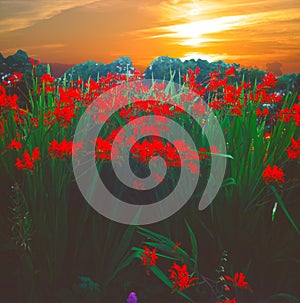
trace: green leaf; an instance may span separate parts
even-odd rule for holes
[[[276,212],[277,211],[277,207],[278,203],[276,201],[272,210],[272,223],[274,221]]]
[[[298,303],[300,299],[292,295],[284,293],[277,293],[279,294],[275,294],[270,297],[269,297],[268,301],[271,302],[276,299],[276,302],[280,300],[280,301],[288,303]]]
[[[185,219],[186,226],[187,226],[190,237],[191,242],[192,246],[192,253],[193,259],[195,263],[195,267],[197,266],[198,254],[198,248],[197,241],[195,235],[192,230],[187,221]]]
[[[274,186],[270,186],[271,189],[274,193],[278,201],[278,202],[282,209],[285,214],[294,228],[297,232],[299,235],[300,233],[300,232],[298,227],[295,222],[292,218],[284,204],[284,203],[281,198],[276,189]]]

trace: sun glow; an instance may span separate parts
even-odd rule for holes
[[[213,40],[208,38],[205,36],[212,33],[216,33],[228,30],[237,28],[249,22],[250,20],[249,16],[229,16],[211,19],[207,20],[203,20],[168,26],[162,27],[156,29],[167,33],[159,35],[153,36],[153,38],[164,37],[176,38],[178,41],[177,43],[181,45],[188,46],[196,47],[206,42],[212,41]],[[216,41],[215,38],[213,41]]]

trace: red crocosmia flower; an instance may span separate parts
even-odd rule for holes
[[[23,75],[23,74],[17,72],[13,72],[11,77],[7,78],[7,82],[6,80],[5,83],[6,85],[10,85],[9,84],[13,86],[22,79]]]
[[[257,90],[262,89],[275,88],[276,86],[276,80],[277,80],[274,74],[270,72],[269,71],[266,75],[262,76],[262,80],[261,84],[257,85]]]
[[[88,88],[89,92],[90,93],[97,92],[95,91],[100,91],[100,84],[92,79],[91,77],[90,80],[85,83],[85,87]],[[99,81],[101,84],[102,78],[102,76]]]
[[[15,166],[20,170],[26,170],[33,171],[35,167],[34,166],[34,162],[40,160],[39,151],[37,147],[35,147],[32,153],[32,157],[26,149],[24,152],[23,159],[17,158],[16,161]]]
[[[100,157],[101,159],[101,154],[104,155],[102,154],[110,155],[111,150],[112,146],[112,143],[107,140],[103,139],[100,137],[99,136],[96,140],[96,158]]]
[[[60,143],[55,140],[53,140],[48,148],[49,153],[52,158],[56,158],[61,159],[67,157],[71,157],[73,152],[74,152],[75,157],[77,154],[77,150],[81,148],[82,148],[82,141],[77,142],[73,144],[73,142],[74,141],[71,141],[67,142],[65,138],[64,138],[62,142]],[[73,150],[73,146],[74,144],[74,150]]]
[[[44,84],[50,84],[54,82],[55,78],[56,77],[53,77],[49,74],[44,74],[40,79],[41,83]]]
[[[22,79],[23,75],[22,73],[14,72],[13,71],[12,76],[17,80],[15,81],[20,81]]]
[[[113,133],[113,131],[110,136],[105,139],[103,139],[100,137],[97,138],[95,148],[95,153],[96,159],[105,160],[121,159],[117,145],[114,149],[112,146],[113,141],[114,143],[114,138],[118,132],[118,130],[116,130],[116,134],[112,134]],[[123,143],[124,139],[121,138],[123,137],[119,137],[119,142]]]
[[[209,155],[207,153],[209,152],[204,148],[199,148],[198,151],[200,161],[202,159],[209,159]]]
[[[222,104],[223,104],[220,100],[217,100],[213,101],[209,103],[209,107],[215,110],[223,109],[222,108]]]
[[[256,116],[258,117],[262,116],[266,116],[269,115],[269,111],[268,107],[266,107],[262,110],[259,108],[257,108],[256,112]]]
[[[292,108],[293,114],[293,118],[295,122],[297,127],[299,127],[300,125],[300,104],[293,104]]]
[[[72,119],[76,116],[74,112],[75,110],[75,105],[71,105],[69,106],[63,106],[61,107],[57,106],[54,111],[53,113],[54,119],[52,122],[59,122],[62,127],[64,128],[68,128],[68,126],[72,124]]]
[[[240,107],[239,106],[235,106],[231,108],[230,111],[232,115],[241,116],[242,116],[242,112]]]
[[[284,173],[278,166],[274,165],[272,169],[269,163],[268,165],[265,169],[263,174],[262,175],[263,178],[265,183],[267,184],[272,183],[283,183],[285,174]]]
[[[133,111],[133,109],[134,108],[130,107],[127,109],[125,108],[121,109],[119,115],[120,113],[120,117],[124,118],[128,118]]]
[[[249,283],[245,281],[245,275],[241,272],[236,272],[233,279],[229,276],[225,276],[225,279],[232,282],[233,286],[235,287],[247,289],[249,288]]]
[[[66,105],[70,106],[74,105],[74,101],[70,98],[70,94],[71,96],[73,92],[74,94],[74,90],[70,91],[72,90],[68,89],[67,92],[62,88],[59,88],[59,104],[62,105]]]
[[[22,144],[20,142],[16,141],[16,138],[13,138],[11,142],[6,148],[9,149],[16,149],[14,150],[22,149]]]
[[[227,104],[235,104],[241,92],[240,91],[238,92],[236,88],[232,85],[226,85],[224,89],[224,99]]]
[[[236,301],[237,303],[236,298],[233,298],[229,300],[219,301],[215,303],[236,303]]]
[[[5,89],[0,83],[0,117],[3,112],[13,110],[13,111],[17,111],[19,107],[17,103],[18,98],[19,97],[15,94],[11,96],[7,96],[6,93]]]
[[[30,58],[29,57],[28,61],[32,66],[33,67],[34,67],[40,64],[40,61]]]
[[[52,87],[48,85],[46,85],[45,88],[45,93],[49,93],[54,92],[56,88],[54,86]]]
[[[229,288],[226,284],[224,287],[224,290],[228,292],[229,290],[230,292],[230,286]]]
[[[24,152],[23,159],[17,158],[16,161],[15,166],[20,170],[32,170],[34,169],[34,165],[33,160],[32,162],[29,152],[25,150]]]
[[[217,71],[212,71],[210,74],[210,79],[215,80],[216,80],[220,77],[220,73]]]
[[[263,159],[263,163],[264,161],[263,165],[264,165],[267,159],[268,153],[268,149],[266,149],[264,158]]]
[[[293,138],[291,138],[291,141],[292,143],[286,150],[288,154],[288,158],[291,159],[293,159],[300,160],[300,138],[297,140],[296,140]]]
[[[172,252],[173,253],[177,250],[180,245],[179,241],[178,243],[177,241],[174,245]]]
[[[40,160],[38,161],[42,160],[40,158],[40,152],[38,148],[39,147],[35,147],[33,150],[32,155],[31,157],[33,162]]]
[[[195,70],[195,74],[197,75],[200,74],[200,67],[198,65]]]
[[[190,278],[189,274],[187,270],[187,265],[183,263],[182,267],[180,266],[175,262],[174,263],[170,270],[169,269],[170,274],[170,278],[172,281],[173,286],[172,288],[172,292],[176,291],[177,288],[181,291],[186,288],[188,288],[194,285],[192,282],[199,280],[199,278]]]
[[[271,137],[271,133],[270,132],[266,132],[264,135],[264,139],[269,140]]]
[[[284,121],[285,123],[289,123],[291,119],[293,116],[293,114],[292,110],[288,109],[289,108],[286,108],[279,110],[276,115],[280,120],[280,121]]]
[[[146,273],[149,274],[150,272],[150,267],[156,265],[156,261],[158,258],[158,256],[156,254],[156,249],[155,247],[152,251],[147,247],[145,246],[143,247],[144,251],[142,252],[141,259],[141,260],[146,269]]]
[[[226,70],[225,73],[226,76],[233,77],[235,76],[235,68],[236,67],[232,66]]]
[[[28,58],[28,62],[33,66],[35,65],[35,60],[31,58]]]
[[[39,119],[37,118],[31,117],[30,119],[32,124],[34,127],[38,127],[39,123]]]

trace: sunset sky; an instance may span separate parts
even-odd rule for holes
[[[182,59],[199,58],[211,61],[223,60],[228,63],[239,63],[243,66],[265,68],[267,63],[278,62],[282,64],[281,70],[285,73],[300,72],[300,0],[260,0],[249,2],[241,0],[213,0],[209,1],[171,0],[98,0],[0,0],[0,51],[5,57],[14,53],[19,49],[25,50],[29,56],[47,62],[75,64],[90,60],[98,62],[109,63],[121,56],[130,56],[134,66],[141,71],[156,57],[165,55]]]

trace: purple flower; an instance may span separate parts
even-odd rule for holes
[[[131,292],[128,297],[127,299],[127,303],[138,303],[138,300],[135,292]]]

